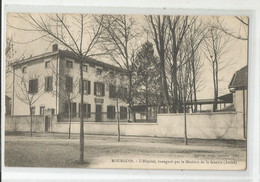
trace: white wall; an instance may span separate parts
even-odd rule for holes
[[[187,114],[187,132],[188,138],[198,138],[221,139],[223,138],[228,139],[244,139],[243,130],[243,121],[242,114],[238,113],[239,114],[227,112],[218,112],[214,113],[210,113],[199,113]],[[157,121],[159,126],[161,135],[169,137],[184,137],[184,118],[183,114],[158,114],[158,117]]]
[[[40,113],[40,106],[45,106],[45,108],[52,108],[56,109],[56,97],[52,93],[44,91],[44,87],[45,77],[47,76],[51,76],[52,72],[50,68],[45,68],[45,61],[50,60],[53,66],[56,66],[56,60],[57,60],[56,56],[55,56],[47,58],[43,59],[42,59],[29,63],[22,65],[22,67],[15,70],[14,101],[14,115],[29,115],[29,106],[21,101],[17,96],[17,94],[21,94],[24,89],[24,87],[21,83],[21,77],[24,76],[26,81],[27,87],[29,87],[29,82],[30,78],[35,76],[39,77],[38,81],[38,94],[33,98],[37,98],[40,93],[41,97],[32,105],[35,107],[35,115],[39,115]],[[23,74],[21,69],[23,66],[27,66],[26,73]],[[55,86],[54,81],[55,77],[53,75],[53,87]],[[40,86],[42,90],[39,90]],[[18,85],[19,83],[20,87]]]
[[[188,138],[218,139],[244,139],[243,126],[243,121],[242,114],[233,112],[234,113],[226,112],[221,113],[205,113],[187,114],[187,128]],[[168,137],[184,137],[184,123],[183,114],[158,114],[157,123],[133,123],[121,122],[120,127],[121,131],[121,135],[136,136]],[[85,134],[92,134],[117,135],[117,122],[85,122]],[[68,133],[68,122],[57,122],[55,115],[51,122],[51,132],[57,132]],[[79,133],[80,123],[78,122],[72,122],[71,133]],[[6,130],[10,130],[12,121],[9,116],[6,120]],[[28,131],[28,125],[24,124],[24,129],[21,125],[19,130],[24,131]],[[44,131],[44,122],[42,118],[40,121],[41,131]],[[23,121],[19,120],[20,121],[24,123]]]
[[[243,123],[242,114],[233,112],[234,113],[225,112],[221,113],[205,113],[187,114],[187,124],[188,138],[220,139],[244,139],[243,130]],[[122,135],[150,136],[165,137],[184,137],[184,119],[183,114],[158,114],[157,123],[126,123],[122,122],[120,126]],[[105,122],[101,123],[91,122],[85,122],[85,132],[88,134],[108,134],[117,135],[117,126],[116,122]],[[62,132],[68,132],[68,123],[54,123],[53,127],[53,131]],[[79,122],[73,122],[72,125],[72,133],[79,133]]]

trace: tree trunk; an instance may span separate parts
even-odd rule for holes
[[[194,101],[194,112],[197,112],[197,103],[196,88],[196,76],[195,69],[194,60],[195,62],[194,57],[194,51],[192,48],[192,62],[191,60],[192,65],[191,63],[192,68],[192,72],[193,80],[192,78],[193,83],[193,87]]]
[[[72,103],[68,102],[69,110],[69,134],[68,138],[70,139],[71,131],[71,104]]]
[[[179,106],[178,97],[178,89],[177,85],[178,87],[177,72],[177,56],[173,56],[173,64],[172,73],[174,89],[173,92],[173,107],[172,111],[173,113],[177,113],[178,111],[178,104]]]
[[[187,128],[186,113],[186,97],[184,92],[183,95],[183,104],[184,118],[184,141],[186,146],[188,143],[187,132]]]
[[[83,103],[84,99],[83,84],[84,86],[83,77],[83,58],[81,58],[80,63],[80,74],[81,90],[82,90],[81,93],[81,97],[80,114],[80,158],[79,160],[80,164],[84,164],[84,126],[83,109]]]
[[[146,122],[148,122],[148,85],[147,74],[145,77],[145,85],[146,83],[145,88],[145,96],[146,102],[145,100],[146,104],[146,108],[145,113],[146,111],[145,115],[146,113]]]
[[[213,77],[214,91],[214,99],[213,108],[213,112],[216,112],[217,110],[217,103],[218,105],[217,101],[218,97],[217,99],[218,96],[217,91],[218,93],[217,88],[217,77],[216,72],[217,74],[217,68],[215,66],[216,61],[215,60],[212,64]]]
[[[117,123],[118,135],[118,139],[117,137],[119,143],[120,139],[120,125],[119,114],[118,101],[118,96],[116,99],[116,111]]]
[[[33,123],[32,114],[32,109],[31,104],[29,104],[30,116],[30,135],[32,138],[32,127]]]

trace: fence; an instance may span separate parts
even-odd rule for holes
[[[157,113],[148,113],[147,116],[148,116],[146,119],[146,112],[131,112],[133,113],[127,112],[120,112],[118,113],[119,121],[122,122],[127,122],[146,123],[156,123],[157,121]],[[116,113],[106,112],[99,113],[93,112],[89,113],[83,113],[84,122],[117,122],[117,117]],[[69,113],[61,113],[63,114],[58,114],[58,122],[69,122]],[[71,122],[79,122],[80,120],[80,114],[78,113],[71,113]],[[135,115],[135,119],[132,117],[134,117],[133,114]]]

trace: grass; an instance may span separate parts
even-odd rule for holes
[[[134,161],[140,159],[160,159],[179,160],[183,159],[196,160],[234,160],[240,162],[245,163],[246,159],[246,141],[226,140],[216,140],[188,139],[189,143],[186,147],[183,138],[167,138],[145,137],[130,137],[122,136],[120,142],[117,142],[117,136],[89,135],[85,135],[85,150],[84,155],[86,164],[82,165],[78,164],[79,150],[79,134],[73,134],[69,140],[67,134],[55,133],[36,133],[31,137],[26,133],[15,134],[11,133],[7,133],[5,137],[5,166],[28,167],[67,167],[74,168],[105,168],[110,167],[115,168],[120,167],[124,168],[133,167],[132,164],[112,164],[110,159],[133,159]],[[156,166],[147,166],[152,168],[156,168]],[[139,168],[145,168],[143,167],[138,165]],[[174,168],[174,166],[169,166],[170,168]]]

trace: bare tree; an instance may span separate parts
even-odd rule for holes
[[[58,42],[74,54],[77,60],[80,64],[80,79],[81,85],[83,88],[83,63],[88,61],[89,57],[100,55],[102,53],[94,52],[95,48],[99,41],[103,30],[101,24],[96,24],[94,20],[96,15],[76,14],[18,14],[18,18],[25,21],[28,26],[24,28],[12,27],[19,30],[26,31],[35,31],[41,34],[41,37],[47,39],[51,42]],[[84,164],[84,127],[83,106],[84,94],[85,93],[81,92],[81,96],[80,123],[80,155],[79,160],[80,164]],[[100,20],[102,23],[102,16]]]
[[[79,81],[79,75],[75,78],[69,76],[69,74],[66,74],[65,70],[66,66],[65,67],[65,62],[60,62],[59,65],[59,69],[57,69],[55,65],[51,62],[50,71],[51,78],[46,77],[45,84],[45,91],[51,91],[53,95],[58,95],[58,96],[61,100],[66,102],[68,107],[69,128],[68,133],[68,137],[70,140],[71,132],[71,124],[72,116],[71,107],[72,101],[78,97],[82,91],[80,89],[82,88]],[[50,83],[51,87],[52,87],[52,79],[54,82],[54,86],[55,84],[54,88],[49,88],[48,83]],[[79,91],[75,89],[80,88]],[[53,76],[56,77],[53,80],[53,78]],[[83,93],[85,89],[83,85],[84,88]]]
[[[227,35],[239,40],[247,41],[248,39],[248,32],[249,22],[249,18],[245,16],[234,16],[234,20],[235,18],[239,24],[239,29],[235,31],[233,31],[227,28],[222,24],[224,24],[224,20],[219,18],[217,18],[217,25],[216,25],[213,27],[219,30],[220,30]]]
[[[169,26],[167,22],[167,16],[163,16],[159,15],[155,16],[149,15],[151,16],[146,16],[146,20],[148,24],[147,33],[148,31],[151,35],[153,40],[159,57],[159,61],[160,77],[161,78],[160,83],[164,100],[165,101],[168,108],[169,109],[171,108],[169,100],[168,86],[166,72],[166,63],[165,63],[167,52],[167,47],[170,39],[168,38],[169,34],[168,32],[169,30]]]
[[[200,69],[202,65],[200,57],[200,48],[205,39],[207,38],[208,30],[203,24],[202,22],[197,21],[197,17],[195,17],[194,21],[191,25],[190,23],[190,28],[185,37],[186,41],[189,42],[187,46],[188,49],[190,53],[190,58],[191,70],[192,74],[189,75],[192,77],[192,81],[190,85],[193,88],[190,88],[191,94],[191,103],[193,103],[193,95],[194,97],[194,112],[197,112],[197,89],[198,85],[197,84],[199,81],[199,77]],[[192,112],[193,110],[193,104],[192,106]]]
[[[128,82],[128,93],[127,102],[129,106],[130,112],[134,121],[136,120],[135,115],[133,111],[133,99],[135,95],[136,91],[134,80],[134,74],[135,62],[135,55],[137,48],[137,38],[139,37],[139,33],[136,24],[135,19],[131,17],[127,17],[126,15],[106,15],[103,19],[103,21],[97,20],[99,23],[105,30],[102,36],[102,40],[101,42],[103,50],[109,55],[109,59],[115,64],[121,68],[127,70]]]
[[[22,102],[27,105],[28,105],[29,109],[30,117],[30,134],[32,138],[33,117],[33,109],[32,111],[33,106],[42,95],[43,93],[43,84],[41,83],[40,76],[35,73],[27,73],[26,77],[25,75],[23,75],[18,77],[18,80],[16,85],[18,86],[19,90],[16,90],[16,97]]]
[[[229,50],[227,46],[230,40],[230,36],[226,35],[224,32],[217,29],[212,26],[209,29],[209,35],[207,39],[205,41],[205,54],[204,52],[205,58],[209,61],[210,65],[211,63],[213,80],[214,92],[214,98],[213,111],[214,113],[217,109],[218,99],[218,94],[219,88],[218,90],[219,80],[219,73],[226,65],[222,64],[224,63],[222,59],[221,59],[224,53],[225,54]]]
[[[118,136],[117,140],[120,141],[120,126],[119,103],[124,102],[126,103],[127,101],[127,85],[128,87],[126,76],[126,71],[118,68],[114,68],[114,69],[108,72],[103,74],[99,79],[107,85],[106,88],[109,92],[109,98],[115,101],[116,103],[116,108],[115,112],[107,111],[112,113],[107,113],[113,115],[114,112],[116,115]]]

